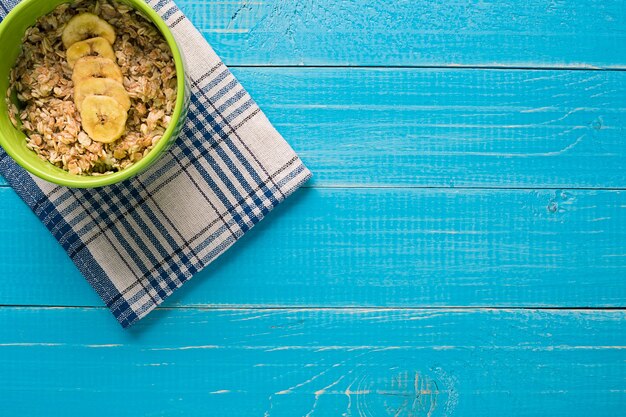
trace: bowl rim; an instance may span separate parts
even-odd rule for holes
[[[8,155],[19,165],[27,171],[40,178],[58,185],[74,188],[92,188],[115,184],[137,175],[159,158],[170,143],[175,130],[183,113],[186,90],[184,65],[181,52],[171,30],[159,14],[155,11],[143,0],[117,0],[118,2],[126,4],[139,11],[155,25],[166,40],[173,56],[177,78],[177,95],[174,109],[169,123],[162,137],[146,156],[136,163],[120,171],[110,174],[94,176],[71,174],[56,175],[31,164],[13,151],[8,147],[3,146],[7,139],[0,135],[0,144]],[[7,25],[5,23],[30,4],[41,0],[23,0],[11,10],[0,23],[0,40]],[[66,3],[73,3],[72,0],[62,1],[59,5]]]

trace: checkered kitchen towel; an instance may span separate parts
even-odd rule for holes
[[[166,155],[142,175],[119,184],[96,189],[71,189],[54,185],[31,176],[18,166],[0,148],[0,173],[53,234],[123,327],[127,327],[146,315],[186,281],[216,258],[310,177],[310,173],[200,34],[171,0],[149,0],[149,4],[166,20],[183,51],[192,88],[189,112],[181,136]],[[19,1],[0,0],[0,19]]]

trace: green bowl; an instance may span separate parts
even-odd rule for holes
[[[170,123],[161,139],[147,155],[136,163],[118,172],[99,176],[87,176],[72,174],[41,159],[31,150],[27,148],[25,134],[14,127],[9,118],[5,97],[9,84],[10,71],[21,51],[21,40],[27,28],[34,25],[38,18],[50,12],[60,4],[72,2],[67,0],[23,0],[0,22],[0,42],[3,57],[0,61],[0,145],[16,162],[30,173],[47,181],[60,185],[76,188],[91,188],[113,184],[130,178],[145,170],[163,154],[174,141],[180,132],[185,119],[189,100],[182,57],[173,35],[164,21],[144,0],[117,0],[139,11],[156,25],[168,43],[174,58],[177,76],[177,99]]]

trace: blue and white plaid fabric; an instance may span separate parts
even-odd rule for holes
[[[146,172],[135,178],[116,185],[95,189],[70,189],[45,182],[28,174],[0,149],[0,173],[53,234],[124,328],[145,316],[178,288],[222,253],[310,177],[310,173],[200,34],[171,0],[149,0],[149,4],[166,20],[183,51],[191,87],[191,102],[186,123],[179,138],[168,153]],[[4,17],[18,1],[0,0],[0,18]]]

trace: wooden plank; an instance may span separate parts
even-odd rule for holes
[[[179,5],[228,65],[333,65],[460,66],[581,67],[624,68],[626,63],[626,9],[622,0],[584,0],[573,2],[532,0],[498,1],[452,1],[405,0],[401,1],[373,0],[327,1],[277,0],[252,1],[194,0],[178,0]]]
[[[314,173],[312,185],[519,187],[626,187],[626,148],[622,145],[626,131],[626,110],[623,99],[626,94],[626,72],[461,70],[407,69],[255,69],[239,69],[235,72],[278,129],[295,148]]]
[[[504,415],[568,417],[620,415],[626,401],[624,352],[626,341],[625,311],[432,310],[257,310],[204,310],[188,309],[158,310],[128,331],[121,331],[105,309],[84,309],[0,308],[0,390],[5,415],[41,416],[62,408],[64,415],[110,416],[115,415],[220,416],[397,416],[463,416],[474,415],[500,417]]]
[[[626,72],[393,69],[341,69],[247,68],[234,71],[277,128],[294,147],[314,173],[311,185],[338,186],[540,187],[545,188],[626,187],[626,148],[622,145],[626,132],[626,110],[623,99],[626,94]]]
[[[309,189],[302,190],[280,206],[228,252],[179,290],[166,305],[335,306],[623,306],[626,295],[626,251],[626,191],[571,190],[337,189]],[[93,292],[37,219],[22,205],[12,191],[0,188],[0,289],[0,304],[39,305],[102,305]]]

